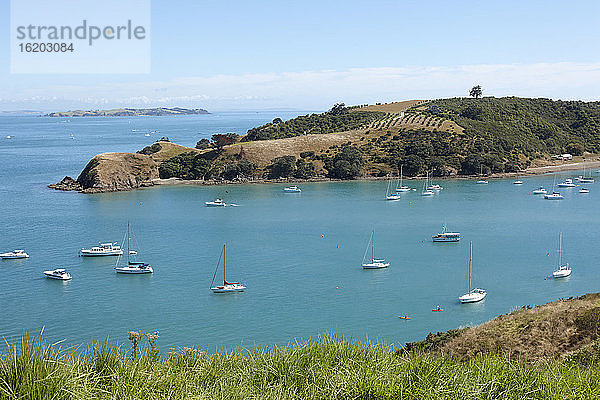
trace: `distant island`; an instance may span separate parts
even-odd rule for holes
[[[185,183],[205,184],[329,180],[370,179],[397,176],[401,167],[405,178],[430,176],[435,178],[484,176],[495,177],[512,176],[581,168],[584,158],[588,168],[600,168],[600,135],[600,103],[509,97],[500,98],[485,97],[406,101],[382,104],[353,106],[336,104],[329,111],[301,116],[285,121],[279,118],[249,130],[244,136],[233,133],[219,133],[199,141],[194,148],[177,145],[165,138],[135,153],[101,153],[90,161],[76,180],[69,178],[50,187],[61,190],[76,190],[88,193],[127,190],[160,184]],[[569,155],[568,163],[558,155]]]
[[[175,107],[177,108],[166,108],[160,107],[158,108],[147,108],[143,109],[127,108],[104,110],[77,110],[61,112],[54,112],[46,114],[44,116],[53,117],[110,117],[133,116],[165,116],[188,115],[210,114],[206,109],[190,109]]]

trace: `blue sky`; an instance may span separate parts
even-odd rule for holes
[[[479,82],[487,95],[511,95],[573,99],[598,100],[600,95],[600,34],[597,28],[600,2],[594,1],[373,1],[369,2],[335,1],[172,1],[153,0],[151,11],[151,73],[120,75],[63,74],[27,75],[10,74],[10,0],[0,0],[0,13],[6,22],[0,25],[0,110],[27,109],[58,110],[65,108],[91,108],[121,106],[184,106],[222,110],[265,109],[269,108],[324,109],[334,102],[357,103],[466,95],[470,86]]]

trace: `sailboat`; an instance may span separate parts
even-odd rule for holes
[[[214,273],[213,278],[210,289],[215,293],[220,293],[241,292],[245,290],[246,286],[238,282],[226,282],[226,265],[225,261],[226,255],[226,244],[224,244],[222,253],[223,261],[223,283],[220,285],[213,286],[220,263],[220,258]]]
[[[553,271],[552,277],[556,278],[562,278],[570,276],[572,270],[569,265],[568,263],[562,265],[562,232],[560,232],[559,237],[559,246],[557,264],[557,269]]]
[[[403,185],[403,167],[401,164],[400,169],[400,180],[398,185],[396,188],[396,192],[408,192],[412,189],[410,187],[406,186]]]
[[[374,229],[372,232],[371,238],[368,244],[363,257],[362,268],[365,269],[378,269],[390,267],[390,263],[385,261],[385,259],[375,259],[374,254]],[[371,248],[371,259],[369,263],[367,259],[366,261],[366,256],[368,252],[370,246]]]
[[[427,188],[429,190],[442,190],[443,188],[438,184],[436,184],[430,183]],[[433,174],[433,171],[432,172]]]
[[[429,188],[429,173],[427,170],[427,175],[426,180],[424,183],[421,195],[424,196],[431,196],[435,194],[435,192],[430,189]]]
[[[482,300],[486,297],[487,293],[484,289],[474,288],[476,289],[471,289],[472,265],[472,240],[470,243],[470,253],[468,271],[468,292],[459,297],[460,303],[469,303],[478,302]]]
[[[386,200],[390,201],[399,200],[401,199],[401,196],[396,192],[394,192],[390,193],[390,189],[392,181],[392,178],[390,173],[390,178],[388,182],[388,185],[386,191]]]
[[[544,199],[551,200],[560,200],[564,199],[564,196],[563,196],[558,192],[555,191],[556,183],[556,173],[554,176],[553,189],[553,190],[552,194],[544,194]]]
[[[483,170],[483,165],[481,165],[480,168],[480,177],[482,178],[475,183],[480,184],[486,184],[490,183],[487,181],[489,180],[483,179],[483,175],[482,168]]]
[[[140,274],[153,273],[153,268],[149,264],[141,262],[134,261],[130,260],[132,255],[137,255],[137,251],[131,250],[131,245],[130,225],[128,222],[127,229],[127,265],[120,267],[119,263],[121,256],[118,257],[116,264],[114,268],[117,273],[130,274]]]
[[[579,183],[585,184],[590,183],[594,183],[594,178],[590,177],[586,177],[586,169],[585,164],[585,160],[584,158],[583,165],[583,175],[576,178]]]

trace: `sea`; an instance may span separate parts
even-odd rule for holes
[[[153,187],[125,192],[89,195],[51,190],[46,185],[60,181],[66,174],[75,178],[93,156],[103,152],[134,152],[164,136],[187,147],[215,133],[240,133],[278,117],[285,119],[308,112],[263,111],[168,117],[57,118],[33,116],[0,116],[0,252],[23,248],[30,256],[29,260],[0,260],[0,337],[13,344],[24,335],[42,335],[47,342],[84,349],[94,340],[108,340],[128,346],[128,331],[159,332],[159,349],[197,347],[212,353],[219,351],[245,351],[264,346],[284,346],[332,334],[359,342],[371,341],[397,347],[425,337],[428,333],[475,325],[522,307],[600,291],[600,212],[600,186],[591,183],[589,194],[579,194],[579,188],[561,189],[565,200],[551,202],[531,193],[534,188],[579,175],[581,171],[522,177],[523,185],[512,184],[515,178],[490,180],[486,186],[471,180],[438,180],[443,189],[430,197],[421,197],[422,180],[404,181],[415,189],[396,201],[385,201],[387,181],[361,181],[302,183],[302,193],[284,193],[282,184],[259,184],[204,186],[190,185]],[[104,242],[123,242],[129,222],[137,260],[152,264],[153,275],[116,275],[116,257],[79,258],[79,250]],[[223,278],[221,252],[226,243],[227,280],[244,282],[248,289],[243,293],[213,294],[210,284]],[[475,304],[460,304],[457,298],[468,290],[469,241],[473,243],[472,286],[487,289],[487,299]],[[370,257],[369,239],[374,231],[376,257],[390,261],[389,269],[362,270],[362,259]],[[548,279],[557,264],[559,233],[563,234],[562,259],[574,268],[571,277],[563,279]],[[431,239],[443,226],[462,235],[459,243],[433,243]],[[42,271],[65,267],[74,278],[66,283],[45,278]],[[204,205],[217,197],[234,206],[211,208]],[[439,305],[444,312],[431,312]]]

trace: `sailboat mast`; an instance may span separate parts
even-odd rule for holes
[[[559,243],[558,260],[558,268],[560,269],[562,261],[562,232],[560,232],[559,237]]]
[[[127,255],[128,265],[130,265],[130,224],[128,221],[127,232]]]
[[[225,286],[226,279],[225,268],[225,261],[226,255],[225,253],[226,249],[226,245],[224,242],[223,255],[223,266],[224,276],[223,281]]]
[[[401,165],[400,170],[400,187],[404,186],[403,185],[403,165]]]
[[[472,240],[470,243],[470,249],[469,268],[469,278],[468,289],[468,293],[471,293],[471,284],[472,266]]]
[[[372,262],[374,262],[374,231],[373,229],[372,236]]]

